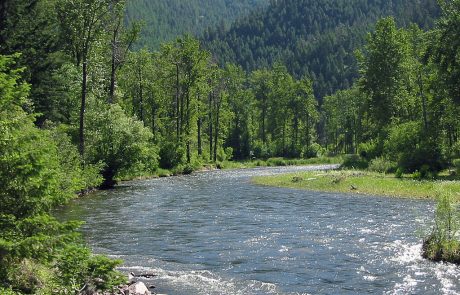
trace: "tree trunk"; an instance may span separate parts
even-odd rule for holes
[[[154,102],[152,100],[151,111],[151,127],[153,136],[153,140],[156,141],[156,118],[155,120],[156,112],[156,107]]]
[[[178,143],[180,140],[180,125],[179,108],[180,110],[179,99],[180,94],[179,91],[179,66],[180,65],[176,64],[176,106],[176,139]]]
[[[190,164],[191,162],[191,141],[190,137],[191,133],[191,125],[190,120],[191,122],[190,103],[190,94],[188,90],[187,89],[186,96],[186,125],[186,151],[187,163]]]
[[[79,151],[81,156],[84,157],[85,148],[84,131],[84,118],[86,105],[87,85],[87,62],[86,58],[85,58],[82,65],[82,80],[81,99],[81,103],[79,121],[80,119],[79,126]]]
[[[220,106],[222,98],[222,94],[220,94],[221,96],[218,101],[216,107],[216,120],[214,136],[214,155],[213,157],[215,163],[217,160],[217,156],[218,138],[219,129],[220,111]]]
[[[144,110],[143,103],[144,105],[143,96],[143,79],[142,66],[143,65],[139,64],[139,103],[139,107],[140,119],[143,123],[144,121]]]
[[[210,93],[209,96],[209,137],[209,156],[210,160],[212,160],[213,150],[213,122],[212,113],[213,97],[213,93]]]
[[[265,126],[266,108],[266,99],[264,95],[262,104],[262,139],[264,146],[266,143],[266,135]]]
[[[197,121],[197,135],[198,151],[198,155],[201,156],[202,154],[202,143],[201,136],[202,120],[200,116]]]

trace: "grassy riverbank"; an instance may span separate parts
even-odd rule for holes
[[[165,169],[159,168],[152,174],[132,173],[123,175],[116,180],[120,181],[126,181],[138,179],[145,179],[161,177],[166,177],[178,175],[189,174],[195,171],[200,171],[221,169],[225,170],[238,169],[247,169],[259,167],[269,167],[292,166],[339,164],[343,161],[342,156],[337,156],[335,157],[322,157],[306,159],[276,158],[247,160],[237,161],[225,161],[214,163],[205,163],[197,162],[191,165],[180,165],[171,169]]]
[[[448,180],[448,178],[441,178],[437,180],[415,180],[409,176],[398,178],[391,174],[384,174],[371,172],[355,171],[331,171],[325,172],[313,171],[311,172],[304,172],[282,175],[258,177],[253,177],[253,182],[257,184],[270,186],[329,192],[351,193],[369,195],[379,195],[383,196],[425,199],[429,198],[433,199],[438,195],[448,191],[452,193],[454,197],[460,199],[460,180]]]

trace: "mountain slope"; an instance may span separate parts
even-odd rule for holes
[[[247,70],[268,66],[278,59],[284,62],[290,71],[297,76],[308,74],[315,80],[315,92],[320,97],[331,93],[338,89],[348,88],[357,74],[354,50],[361,47],[365,40],[366,34],[372,29],[374,24],[379,18],[390,15],[394,15],[399,25],[405,26],[414,22],[425,28],[431,27],[439,13],[439,9],[436,0],[395,0],[391,1],[383,0],[273,0],[268,7],[262,10],[256,11],[234,23],[228,31],[216,30],[207,31],[203,37],[206,47],[211,50],[221,63],[228,62],[234,62],[240,64]]]
[[[140,41],[138,45],[142,47],[144,45],[153,49],[158,47],[162,42],[170,40],[184,33],[200,34],[209,26],[215,27],[220,26],[229,25],[238,17],[245,14],[260,6],[266,6],[269,0],[161,0],[130,0],[127,5],[127,18],[128,22],[135,20],[142,20],[145,24]]]

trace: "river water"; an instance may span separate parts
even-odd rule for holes
[[[86,222],[82,229],[87,240],[95,252],[107,254],[124,260],[123,271],[136,273],[148,271],[159,275],[149,282],[156,286],[155,292],[172,295],[231,294],[460,294],[460,268],[450,264],[436,264],[423,260],[420,254],[422,236],[431,226],[434,207],[432,202],[426,201],[325,193],[257,186],[250,182],[251,176],[266,175],[312,169],[304,167],[285,167],[227,171],[201,172],[194,175],[130,182],[114,190],[99,192],[93,196],[75,201],[58,214],[65,219],[79,219]]]

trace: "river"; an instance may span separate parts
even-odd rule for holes
[[[284,167],[226,171],[200,172],[193,175],[129,182],[111,191],[101,191],[92,196],[74,201],[57,214],[66,219],[78,219],[87,222],[82,228],[85,237],[94,251],[125,260],[121,271],[136,273],[150,271],[159,275],[149,282],[156,286],[155,292],[172,295],[227,294],[450,294],[460,294],[460,268],[454,265],[426,262],[420,255],[422,237],[432,224],[434,204],[430,201],[325,193],[257,186],[249,182],[252,175],[268,175],[310,169],[306,167]]]

